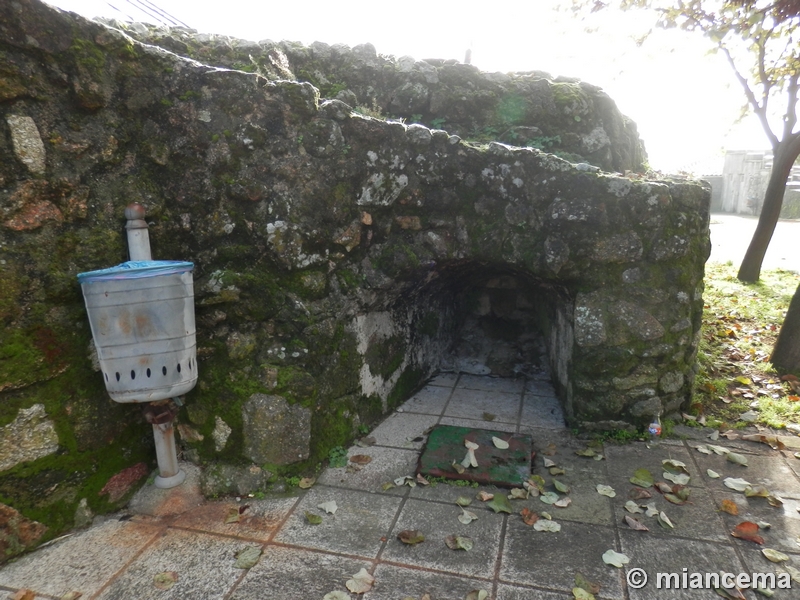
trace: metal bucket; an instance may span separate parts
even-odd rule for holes
[[[107,390],[113,400],[122,403],[152,402],[182,395],[194,388],[198,377],[192,269],[194,263],[179,261],[131,261],[111,268],[77,274],[83,293],[93,337]]]

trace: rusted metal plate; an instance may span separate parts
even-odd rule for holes
[[[443,477],[448,479],[474,481],[481,484],[508,487],[520,487],[529,477],[531,470],[532,439],[530,435],[515,434],[462,427],[439,425],[431,430],[424,450],[419,460],[417,472],[425,476]],[[466,455],[465,439],[480,446],[475,451],[478,466],[465,468],[463,473],[458,473],[451,463],[460,464]],[[508,449],[499,449],[493,444],[492,437],[496,437],[509,443]]]

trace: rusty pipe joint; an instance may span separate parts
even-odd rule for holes
[[[159,474],[155,479],[154,485],[165,490],[181,484],[186,478],[185,472],[179,468],[178,464],[173,423],[179,408],[171,399],[149,403],[143,407],[145,419],[152,425],[155,443]]]

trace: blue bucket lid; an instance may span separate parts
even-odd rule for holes
[[[129,261],[116,266],[99,270],[81,273],[77,275],[79,283],[90,283],[103,281],[137,279],[176,274],[193,271],[194,266],[193,262],[179,261]]]

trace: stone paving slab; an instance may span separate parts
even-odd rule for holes
[[[496,392],[509,393],[519,395],[524,388],[525,384],[524,379],[489,377],[464,374],[459,379],[456,388],[462,388],[492,392]]]
[[[646,532],[622,531],[620,535],[622,550],[631,559],[626,568],[626,572],[636,568],[644,570],[648,577],[648,584],[640,589],[629,589],[630,600],[659,600],[663,598],[692,600],[699,599],[711,600],[720,598],[713,590],[695,589],[666,589],[662,584],[662,589],[657,589],[657,573],[677,573],[682,575],[683,569],[687,569],[687,573],[694,572],[706,573],[723,571],[737,573],[743,572],[744,565],[739,561],[735,551],[730,545],[695,540],[677,539],[661,539],[655,544]]]
[[[530,588],[502,584],[498,586],[496,600],[574,600],[573,594],[560,593]]]
[[[462,511],[458,506],[408,499],[403,507],[398,520],[390,535],[380,559],[400,564],[417,566],[475,577],[491,578],[494,573],[498,556],[503,519],[501,515],[482,511],[478,519],[466,526],[457,520]],[[445,538],[449,535],[469,536],[474,542],[473,550],[450,550],[445,544]],[[404,544],[396,536],[403,530],[418,530],[424,533],[426,541],[413,545]]]
[[[79,591],[86,597],[96,594],[111,577],[126,566],[137,554],[164,532],[165,527],[148,518],[139,517],[123,521],[111,519],[89,529],[75,534],[0,568],[0,585],[9,588],[28,588],[40,594],[47,594],[59,597],[71,591]]]
[[[175,527],[235,537],[266,543],[286,518],[294,505],[300,500],[296,497],[259,500],[247,499],[237,503],[234,499],[217,502],[210,502],[188,511],[176,519],[171,525]],[[226,523],[232,511],[236,514],[244,506],[248,507],[239,516],[239,521]]]
[[[318,483],[326,485],[345,487],[363,491],[381,492],[383,484],[404,476],[415,476],[419,455],[418,451],[375,446],[363,448],[355,446],[348,450],[348,459],[355,455],[363,455],[371,457],[372,461],[365,465],[352,465],[349,473],[347,467],[335,468],[328,468],[318,477]],[[392,488],[386,492],[394,495],[405,491]]]
[[[243,570],[234,567],[236,552],[255,544],[241,540],[195,532],[171,529],[143,552],[96,598],[103,600],[130,600],[133,596],[138,600],[164,600],[168,599],[183,600],[189,598],[222,599],[243,574]],[[178,576],[175,586],[165,591],[155,587],[154,578],[157,574],[173,570]]]
[[[440,387],[431,385],[424,388],[417,393],[399,407],[399,411],[433,415],[440,416],[443,412],[453,391],[451,387]]]
[[[509,519],[507,528],[500,575],[503,582],[545,587],[569,593],[574,586],[575,575],[579,572],[593,582],[597,582],[602,586],[600,597],[622,598],[622,581],[620,571],[603,563],[602,554],[609,549],[618,550],[614,529],[590,524],[558,521],[562,527],[559,533],[538,532],[523,523],[521,519]]]
[[[230,600],[295,600],[299,598],[320,599],[328,593],[336,590],[347,593],[346,581],[363,568],[370,570],[373,565],[368,561],[311,551],[272,546],[267,548],[256,566],[252,567],[231,596]]]
[[[728,461],[725,456],[709,455],[704,455],[701,463],[705,468],[701,469],[701,475],[711,489],[718,489],[723,485],[722,481],[727,477],[742,478],[754,484],[763,485],[774,495],[786,498],[795,498],[800,499],[800,483],[794,475],[793,470],[788,466],[780,453],[775,452],[773,456],[753,455],[747,455],[748,466],[746,467]],[[720,479],[712,479],[707,476],[706,468],[710,468],[721,475]]]
[[[445,411],[443,416],[482,420],[485,412],[496,416],[490,423],[517,423],[520,409],[520,395],[501,392],[456,388]]]
[[[315,486],[302,498],[281,530],[272,541],[300,547],[369,558],[376,557],[400,507],[402,498],[382,494],[361,492],[323,486]],[[331,515],[318,508],[318,504],[335,501],[338,507],[337,511]],[[323,524],[313,525],[308,522],[305,516],[306,511],[322,516]]]
[[[765,547],[771,547],[783,552],[800,552],[800,500],[786,499],[781,507],[771,507],[765,498],[746,498],[743,493],[728,490],[727,492],[717,491],[711,493],[717,505],[721,506],[723,500],[731,500],[737,505],[738,515],[733,515],[723,512],[719,513],[723,523],[723,533],[733,539],[730,533],[740,523],[745,521],[770,523],[771,527],[758,532],[765,540]],[[795,566],[800,570],[800,562]],[[740,542],[746,547],[748,543]]]
[[[465,427],[477,429],[484,429],[488,428],[497,431],[512,433],[516,433],[519,426],[515,423],[495,421],[489,421],[482,419],[470,419],[454,417],[442,417],[439,424],[461,427]]]
[[[438,416],[403,412],[392,414],[370,433],[369,437],[375,438],[376,445],[419,450],[424,446],[427,436],[427,431],[438,423]]]
[[[523,401],[522,414],[520,422],[521,427],[538,427],[562,430],[565,428],[565,424],[561,407],[559,402],[555,397],[543,396],[538,396],[526,394]]]
[[[463,600],[470,591],[484,589],[491,593],[493,584],[489,581],[453,576],[434,571],[408,568],[393,565],[381,564],[375,570],[376,585],[374,589],[363,596],[364,600],[398,600],[408,597],[419,599],[424,594],[430,594],[431,598],[437,600]]]

